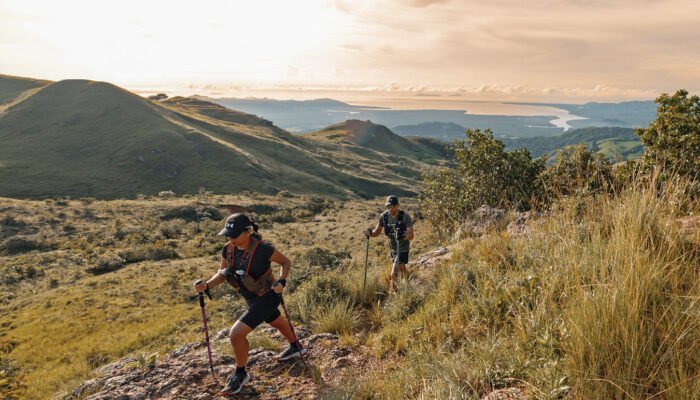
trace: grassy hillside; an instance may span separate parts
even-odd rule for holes
[[[114,198],[157,193],[164,190],[172,190],[178,193],[194,193],[202,186],[222,193],[249,190],[264,193],[276,193],[281,190],[329,195],[341,198],[382,195],[388,192],[411,193],[421,174],[430,165],[410,160],[405,162],[383,161],[379,169],[364,156],[378,157],[374,152],[345,154],[343,146],[319,143],[294,136],[263,119],[199,100],[178,98],[162,102],[151,102],[108,83],[77,80],[69,80],[51,84],[10,108],[0,118],[0,195],[19,197],[47,197],[62,195]],[[400,155],[382,156],[387,157],[404,158]]]
[[[624,159],[634,159],[640,157],[643,151],[643,147],[633,128],[610,127],[595,128],[595,127],[571,130],[559,136],[547,137],[521,138],[517,139],[509,138],[499,138],[506,146],[507,151],[523,147],[530,151],[533,157],[538,157],[546,153],[553,154],[557,150],[569,145],[583,144],[591,150],[602,153],[611,159],[620,156]]]
[[[0,74],[0,105],[9,102],[28,90],[45,86],[51,83],[50,81],[32,79],[28,78],[18,77]]]
[[[417,142],[413,142],[394,133],[388,128],[382,125],[375,124],[370,121],[350,120],[332,125],[322,130],[304,135],[306,137],[315,140],[348,145],[355,145],[381,152],[391,154],[398,154],[413,158],[420,160],[424,160],[441,158],[442,154],[430,146],[426,146]]]
[[[662,196],[653,184],[634,187],[619,196],[563,200],[551,214],[539,217],[527,235],[510,234],[497,226],[484,236],[457,242],[450,260],[404,283],[399,296],[387,300],[380,312],[368,311],[375,328],[365,338],[380,358],[391,361],[368,369],[328,398],[340,399],[379,398],[480,399],[494,389],[510,388],[520,395],[507,398],[582,400],[587,399],[697,399],[700,395],[700,302],[700,229],[683,231],[673,204],[687,200],[685,186],[666,187]]]
[[[328,194],[344,197],[381,195],[391,191],[400,194],[412,193],[421,175],[430,165],[399,154],[383,153],[361,146],[353,146],[353,151],[348,151],[348,147],[337,143],[296,136],[273,125],[268,121],[252,116],[252,123],[239,123],[240,113],[212,103],[185,101],[177,98],[164,104],[178,113],[178,117],[191,129],[208,134],[217,139],[241,149],[259,161],[258,168],[269,171],[269,177],[277,177],[279,189],[301,193]],[[330,189],[323,188],[331,185]]]
[[[167,120],[151,102],[107,83],[76,80],[68,80],[49,85],[28,99],[10,109],[0,120],[0,178],[3,182],[0,194],[21,197],[46,197],[58,195],[118,197],[169,190],[181,192],[194,192],[200,186],[218,186],[231,191],[243,186],[227,180],[222,172],[236,164],[245,173],[256,176],[257,172],[242,155],[231,152],[200,135],[193,133]],[[270,191],[269,187],[260,191]]]
[[[500,223],[484,235],[455,242],[451,258],[434,267],[411,267],[411,277],[401,282],[398,296],[386,296],[389,267],[385,238],[370,241],[367,299],[361,299],[365,242],[360,230],[375,223],[383,202],[347,201],[284,195],[214,196],[102,201],[82,200],[26,201],[0,198],[0,346],[0,362],[14,386],[23,379],[26,385],[14,391],[19,399],[44,399],[69,390],[92,375],[93,369],[123,357],[165,352],[183,344],[202,340],[198,304],[190,297],[192,280],[214,274],[222,239],[215,235],[226,212],[216,205],[238,204],[257,211],[263,236],[294,261],[286,300],[296,323],[314,332],[341,333],[341,342],[372,359],[368,365],[354,366],[354,379],[327,385],[329,399],[370,398],[481,398],[495,388],[513,387],[532,397],[568,400],[641,398],[694,399],[700,394],[698,297],[699,229],[683,231],[674,219],[685,192],[681,186],[660,196],[655,188],[636,187],[616,198],[606,197],[564,200],[549,214],[530,221],[530,235],[509,234]],[[211,333],[229,326],[245,306],[227,287],[214,289],[215,300],[207,304]],[[428,240],[426,222],[418,219],[412,259],[437,245]],[[252,348],[279,349],[280,343],[258,330],[250,338]],[[197,224],[192,215],[197,207],[215,217]],[[419,209],[411,199],[402,199],[411,214]],[[215,347],[215,358],[230,353],[230,347]]]
[[[66,200],[29,201],[0,198],[0,346],[0,365],[6,363],[16,368],[14,376],[23,376],[27,382],[20,399],[48,399],[56,392],[67,391],[90,376],[94,368],[128,355],[168,351],[185,343],[201,340],[201,317],[198,304],[190,298],[194,279],[209,277],[218,269],[222,238],[215,235],[227,213],[219,204],[238,204],[256,211],[263,236],[294,261],[289,287],[293,290],[323,271],[343,269],[343,279],[358,282],[363,267],[365,244],[361,229],[373,225],[383,208],[383,200],[346,202],[305,196],[251,196],[205,196],[112,201]],[[226,286],[213,291],[215,300],[207,305],[210,333],[230,327],[243,304]],[[372,276],[387,272],[386,240],[373,240],[369,257]],[[265,333],[257,332],[251,339],[253,347],[271,344]],[[196,207],[214,217],[199,224],[199,231],[193,215]],[[413,243],[416,251],[424,250],[427,245],[425,235]],[[412,199],[402,199],[408,212],[415,213],[417,208]],[[290,310],[297,315],[303,310],[290,295]],[[215,357],[231,353],[229,348],[216,349]],[[0,385],[0,398],[4,396],[4,387]],[[307,316],[314,310],[305,307]]]

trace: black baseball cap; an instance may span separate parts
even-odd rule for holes
[[[391,195],[386,198],[385,206],[393,205],[392,206],[400,204],[399,203],[398,197],[394,195]]]
[[[234,238],[238,236],[249,228],[253,226],[253,222],[250,217],[245,214],[241,213],[237,213],[230,216],[226,219],[225,227],[217,234],[221,236],[232,237]]]

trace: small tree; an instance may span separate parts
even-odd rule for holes
[[[672,95],[664,93],[655,100],[658,105],[656,119],[646,128],[640,128],[636,131],[646,148],[641,160],[647,166],[652,165],[659,166],[666,170],[672,170],[677,173],[695,178],[700,177],[700,98],[696,96],[688,96],[688,91],[680,90]]]
[[[425,175],[423,188],[421,196],[422,212],[432,225],[434,233],[443,238],[449,237],[464,221],[469,214],[485,203],[493,207],[509,206],[524,209],[529,207],[529,202],[538,189],[537,177],[544,167],[544,159],[533,161],[528,150],[522,149],[506,153],[504,144],[494,138],[490,130],[481,131],[477,130],[466,130],[466,140],[456,140],[453,146],[450,167]]]
[[[595,194],[612,189],[612,164],[600,153],[595,153],[581,144],[574,146],[568,146],[557,153],[554,163],[541,174],[541,181],[544,188],[544,193],[547,199],[558,196],[583,195]]]

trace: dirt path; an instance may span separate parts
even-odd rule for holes
[[[27,90],[23,92],[11,101],[0,104],[0,119],[4,115],[9,108],[22,102],[36,93],[42,89],[43,89],[43,85],[42,87],[34,88]]]

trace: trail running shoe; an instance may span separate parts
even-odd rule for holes
[[[242,374],[238,374],[234,373],[229,380],[228,384],[217,394],[220,396],[228,396],[239,393],[244,385],[249,381],[250,377],[248,373]]]
[[[301,355],[306,353],[306,349],[298,345],[294,345],[290,344],[287,349],[278,355],[278,359],[282,362],[291,358],[300,357]]]

